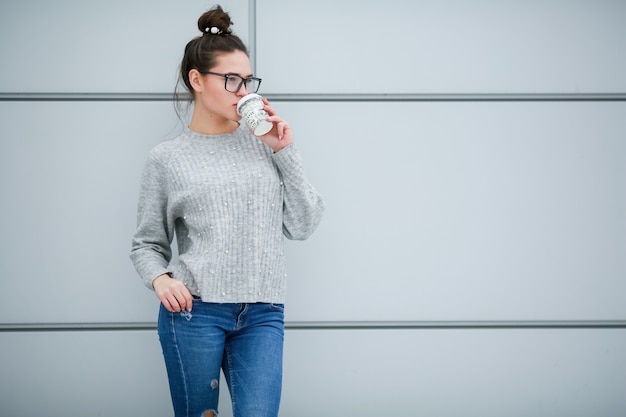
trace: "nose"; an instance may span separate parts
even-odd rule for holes
[[[244,84],[243,82],[236,94],[241,97],[242,97],[248,94],[248,93],[245,82]]]

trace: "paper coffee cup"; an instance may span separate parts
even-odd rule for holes
[[[263,108],[263,99],[260,95],[252,93],[245,96],[240,99],[237,105],[237,112],[244,120],[247,125],[254,135],[259,136],[265,135],[267,133],[272,129],[273,124],[266,119],[270,116]]]

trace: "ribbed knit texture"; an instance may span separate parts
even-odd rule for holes
[[[185,283],[192,293],[207,302],[231,303],[256,302],[285,303],[287,274],[285,268],[284,237],[301,240],[310,236],[320,222],[324,209],[322,198],[305,177],[297,148],[292,144],[274,154],[271,149],[242,126],[232,133],[221,135],[201,135],[186,129],[178,138],[158,144],[150,153],[142,174],[138,208],[137,229],[132,241],[131,259],[147,287],[152,289],[152,281],[161,274],[168,273]],[[177,261],[171,263],[174,232],[179,254]]]

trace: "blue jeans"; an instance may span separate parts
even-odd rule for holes
[[[224,304],[206,303],[194,298],[192,312],[171,313],[161,305],[158,323],[158,332],[164,356],[169,382],[171,396],[176,417],[199,417],[209,410],[217,414],[219,394],[220,368],[222,369],[230,392],[234,417],[277,417],[281,393],[284,331],[284,306],[280,304]]]

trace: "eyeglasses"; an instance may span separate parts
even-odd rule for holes
[[[262,79],[254,77],[244,78],[238,75],[232,74],[225,74],[208,71],[201,71],[202,74],[208,74],[220,76],[225,78],[225,89],[230,92],[237,93],[245,83],[245,88],[248,93],[256,93],[260,86]]]

